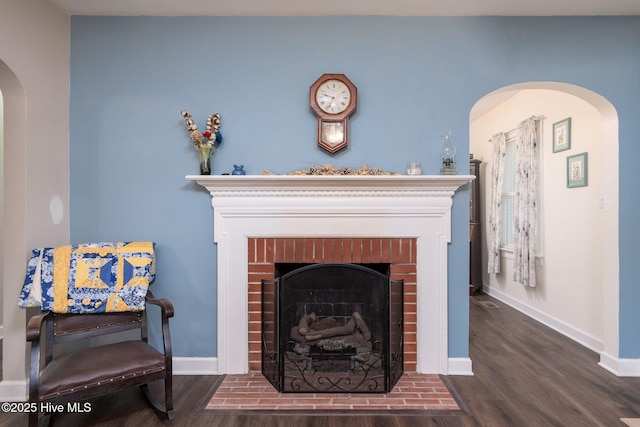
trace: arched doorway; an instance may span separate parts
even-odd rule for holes
[[[546,297],[545,290],[518,290],[523,298],[513,298],[505,291],[502,295],[498,286],[494,288],[494,292],[526,312],[530,308],[551,326],[600,353],[600,365],[616,373],[615,361],[618,357],[619,347],[618,299],[619,287],[618,266],[619,262],[618,247],[618,119],[616,110],[610,102],[593,91],[573,85],[554,82],[529,82],[504,87],[488,94],[475,104],[470,115],[471,128],[474,129],[473,123],[501,106],[507,105],[526,92],[534,91],[555,93],[568,99],[574,98],[596,113],[591,117],[598,117],[599,150],[594,152],[589,162],[599,162],[601,173],[598,180],[598,195],[593,198],[593,202],[598,204],[596,215],[600,217],[597,233],[601,239],[597,247],[597,261],[600,265],[597,294],[592,296],[590,300],[596,307],[584,307],[576,316],[586,316],[590,310],[594,313],[599,313],[600,324],[595,327],[597,338],[588,333],[582,334],[579,326],[565,328],[561,321],[554,324],[554,316],[543,311],[536,311],[535,306],[544,307]],[[588,150],[579,147],[570,152],[549,154],[544,158],[549,162],[541,167],[556,167],[554,185],[564,188],[564,182],[558,182],[558,176],[563,177],[565,173],[566,156]],[[473,129],[470,135],[470,152],[482,151],[481,144],[488,145],[486,134],[481,137],[473,134]],[[549,134],[555,119],[550,117],[543,121],[543,132]],[[536,111],[527,114],[545,114],[544,102],[540,102]],[[545,203],[553,203],[545,199],[551,194],[542,194],[542,210]],[[542,149],[552,151],[547,140]],[[571,116],[571,108],[566,108],[566,116]],[[510,130],[496,127],[495,132]],[[562,111],[555,103],[556,111]],[[512,128],[516,126],[518,122],[514,120]],[[574,191],[571,195],[580,194]],[[523,115],[520,120],[528,116]]]
[[[3,377],[0,386],[0,401],[14,398],[20,395],[26,395],[26,366],[25,353],[18,351],[9,352],[8,349],[25,348],[25,311],[17,306],[15,298],[18,294],[23,280],[24,258],[27,252],[26,234],[26,96],[21,82],[9,67],[0,59],[0,89],[3,101],[3,159],[2,172],[5,178],[3,200],[4,211],[1,235],[0,266],[3,295],[2,301],[3,331]]]

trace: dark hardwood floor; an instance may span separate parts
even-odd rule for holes
[[[93,400],[91,413],[63,414],[54,419],[53,426],[60,427],[93,426],[129,426],[152,427],[156,426],[289,427],[293,426],[318,427],[379,427],[388,426],[399,427],[446,426],[529,427],[625,426],[619,418],[640,418],[640,378],[618,378],[597,365],[598,355],[487,295],[470,297],[470,315],[471,321],[470,354],[473,361],[474,376],[447,376],[464,411],[425,416],[384,413],[331,416],[306,414],[254,414],[218,415],[198,411],[217,377],[211,376],[176,376],[174,382],[175,420],[163,422],[152,412],[139,389],[128,390],[115,395]],[[0,414],[0,426],[26,426],[26,415]],[[493,301],[499,308],[488,308],[482,301]]]

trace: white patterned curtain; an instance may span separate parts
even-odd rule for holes
[[[490,185],[492,192],[490,207],[488,246],[488,274],[496,274],[500,273],[500,252],[502,221],[502,194],[506,140],[505,132],[501,132],[494,135],[491,140],[493,145],[491,178]]]
[[[516,152],[516,175],[514,209],[514,270],[513,281],[524,286],[536,287],[535,256],[535,240],[537,208],[537,176],[538,172],[537,157],[537,120],[532,117],[521,122],[518,127],[518,136]]]

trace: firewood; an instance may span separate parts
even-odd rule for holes
[[[339,321],[332,317],[325,317],[315,322],[310,325],[310,330],[317,332],[328,329],[338,327],[343,325]]]
[[[298,326],[295,326],[291,328],[290,339],[295,342],[307,345],[314,345],[321,340],[310,340],[306,338],[306,336],[299,333]]]
[[[361,332],[355,329],[354,332],[349,335],[332,337],[320,340],[317,343],[318,347],[328,351],[341,350],[351,348],[355,348],[358,354],[372,351],[372,345],[370,341],[365,340]]]
[[[358,328],[362,333],[364,337],[367,341],[371,339],[371,333],[369,329],[364,320],[359,312],[354,312],[352,315]]]
[[[348,335],[352,333],[355,329],[356,325],[354,319],[350,319],[345,325],[316,332],[312,331],[304,336],[308,340],[315,340],[319,339],[332,337],[337,336]]]
[[[300,333],[304,335],[305,334],[309,333],[310,331],[309,327],[311,323],[316,321],[317,319],[315,312],[313,312],[309,314],[302,317],[299,322],[299,327],[298,329]]]
[[[322,339],[322,335],[319,333],[315,332],[313,333],[309,333],[305,335],[304,336],[307,341],[316,341]]]

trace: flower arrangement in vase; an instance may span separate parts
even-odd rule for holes
[[[207,119],[205,132],[200,132],[191,115],[187,110],[182,110],[181,114],[185,121],[189,135],[196,149],[198,150],[200,159],[200,175],[211,175],[211,158],[215,151],[222,141],[222,136],[219,131],[221,123],[221,117],[219,113],[212,114]]]

